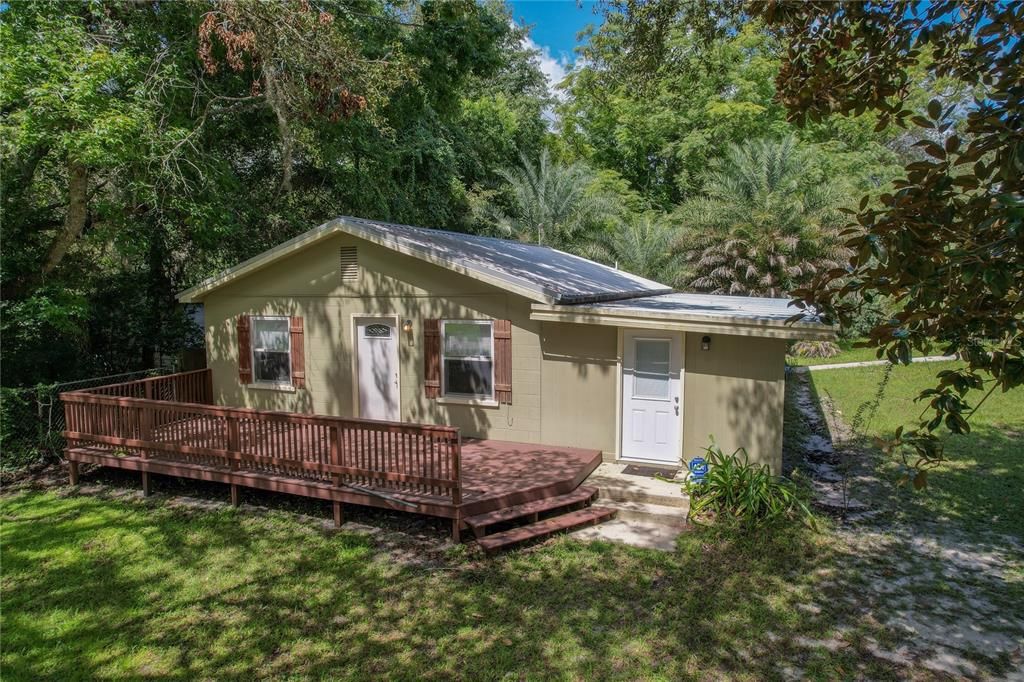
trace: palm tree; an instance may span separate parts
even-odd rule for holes
[[[686,279],[686,272],[680,256],[674,247],[679,235],[677,228],[657,214],[645,213],[630,219],[618,221],[614,229],[603,233],[583,250],[583,254],[635,274],[675,287],[681,285]]]
[[[694,271],[692,286],[713,293],[779,297],[806,283],[819,271],[841,267],[848,253],[838,232],[844,223],[840,208],[848,197],[840,183],[821,182],[814,172],[813,159],[791,136],[778,141],[764,140],[750,142],[743,146],[733,145],[722,162],[707,175],[706,196],[686,202],[678,211],[685,230],[677,246]]]
[[[548,151],[544,149],[536,166],[522,155],[520,168],[498,171],[507,182],[508,210],[503,211],[492,206],[489,210],[490,221],[504,234],[512,235],[521,240],[567,249],[584,244],[590,232],[598,226],[611,213],[608,201],[587,191],[594,177],[587,168],[580,164],[559,164],[551,162]]]

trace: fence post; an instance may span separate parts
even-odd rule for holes
[[[205,391],[203,403],[213,405],[213,394],[212,371],[210,368],[206,368],[204,374],[204,391]]]
[[[331,426],[329,431],[330,451],[330,463],[336,466],[341,466],[342,462],[342,454],[344,446],[343,439],[343,429],[338,426]],[[343,504],[336,499],[333,503],[333,509],[334,523],[336,527],[340,527],[344,523],[343,514]],[[333,478],[335,487],[340,488],[342,481],[341,473],[335,473]]]
[[[455,508],[455,516],[452,521],[452,541],[456,544],[460,544],[461,520],[462,512],[460,508],[462,500],[461,489],[461,429],[456,435],[454,442],[450,441],[452,461],[452,470],[454,481],[454,485],[452,489],[452,501]]]
[[[226,430],[227,450],[237,455],[241,455],[240,434],[240,429],[238,421],[235,416],[229,414],[225,416]],[[238,506],[239,502],[239,492],[238,485],[232,478],[231,487],[231,502],[233,506]],[[230,459],[229,466],[234,471],[239,470],[239,461],[234,457]]]

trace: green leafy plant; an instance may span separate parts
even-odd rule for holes
[[[693,519],[710,512],[714,513],[717,519],[736,521],[743,525],[759,525],[788,519],[801,518],[812,527],[816,526],[814,518],[809,508],[800,497],[794,483],[788,479],[773,475],[767,465],[750,462],[748,454],[744,448],[737,448],[731,455],[725,455],[713,439],[705,449],[705,458],[709,467],[708,474],[702,483],[686,482],[684,489],[690,496],[691,501],[688,519]]]

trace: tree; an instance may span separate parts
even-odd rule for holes
[[[0,14],[0,145],[3,247],[0,253],[0,331],[3,341],[5,387],[152,367],[157,352],[172,353],[186,342],[188,324],[174,292],[341,213],[455,229],[481,229],[470,210],[471,186],[497,187],[502,181],[495,168],[515,164],[520,149],[535,155],[547,130],[541,114],[547,96],[542,75],[503,6],[494,2],[416,0],[397,5],[380,0],[259,3],[253,0],[113,3],[10,0]]]
[[[926,483],[925,469],[942,455],[935,431],[943,424],[955,434],[969,431],[969,419],[992,391],[1018,389],[1024,381],[1024,359],[1022,355],[1024,307],[1024,119],[1020,85],[1024,77],[1024,4],[1010,2],[932,3],[788,2],[759,2],[750,9],[785,41],[787,49],[777,80],[778,97],[796,124],[876,111],[881,125],[915,126],[924,157],[907,164],[904,177],[875,205],[865,196],[847,235],[853,254],[847,268],[819,273],[809,285],[794,292],[801,307],[814,307],[828,320],[847,325],[861,306],[882,297],[901,301],[903,309],[871,331],[869,343],[894,362],[909,363],[912,353],[937,344],[947,353],[960,353],[964,365],[938,373],[936,385],[919,394],[930,414],[916,428],[898,431],[885,447],[913,453],[908,476],[918,488]],[[913,76],[923,70],[930,80],[951,79],[976,97],[966,105],[935,96],[922,110],[912,105]],[[981,400],[968,402],[971,391],[984,390]]]
[[[609,217],[612,207],[603,198],[588,191],[594,175],[581,164],[561,164],[552,162],[548,151],[544,148],[536,164],[523,156],[519,167],[499,172],[506,182],[507,207],[492,206],[487,210],[496,229],[523,240],[570,250],[587,243],[602,221]]]
[[[662,215],[651,211],[639,215],[623,217],[617,220],[613,229],[599,234],[591,244],[581,249],[584,254],[626,271],[675,287],[681,286],[686,279],[686,269],[674,247],[679,230]]]
[[[679,208],[678,217],[685,228],[678,244],[693,271],[692,286],[711,293],[779,297],[808,282],[818,272],[838,268],[847,254],[838,235],[842,214],[838,211],[845,196],[834,180],[826,179],[816,172],[812,152],[799,147],[794,138],[788,137],[779,141],[763,140],[732,146],[723,160],[708,175],[705,185],[705,196],[693,199]]]
[[[653,205],[664,211],[701,193],[708,163],[719,156],[731,145],[758,138],[779,138],[794,133],[802,142],[817,143],[816,152],[838,174],[864,190],[885,186],[898,170],[898,153],[889,147],[897,132],[889,128],[874,130],[877,121],[870,114],[844,123],[823,122],[801,129],[786,120],[786,110],[775,96],[775,79],[781,67],[783,43],[756,21],[743,21],[725,5],[707,0],[668,0],[656,3],[627,0],[608,3],[605,22],[579,50],[582,64],[569,73],[570,99],[559,108],[562,136],[568,148],[594,168],[616,170]]]

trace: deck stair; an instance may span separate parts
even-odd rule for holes
[[[581,486],[566,494],[544,498],[466,518],[465,522],[473,531],[476,537],[483,537],[488,531],[489,526],[529,517],[530,521],[537,522],[539,513],[575,506],[586,506],[595,498],[598,492],[596,488]]]
[[[614,516],[615,510],[589,506],[598,493],[596,488],[582,486],[569,493],[532,501],[467,518],[465,522],[473,531],[481,547],[489,552],[532,539],[544,537],[556,532],[603,521]],[[488,535],[489,530],[495,525],[527,520],[527,525],[522,525]],[[554,512],[546,518],[540,520],[540,515]]]
[[[517,527],[480,538],[477,543],[488,553],[530,540],[546,537],[560,531],[568,530],[605,521],[615,516],[616,510],[600,507],[591,506],[557,515],[526,525]]]

